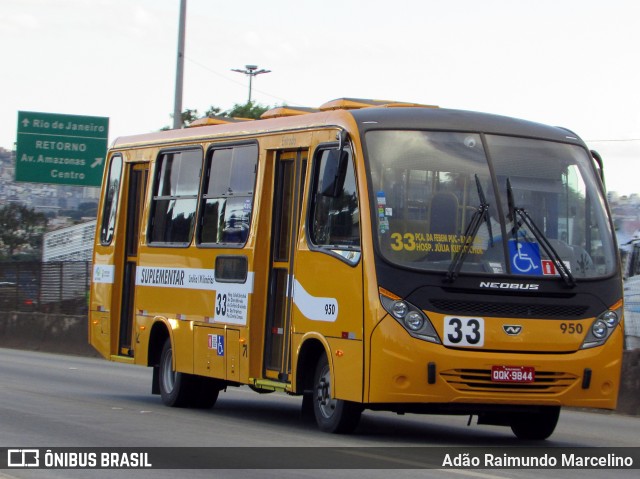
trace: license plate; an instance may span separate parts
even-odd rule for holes
[[[535,367],[519,366],[492,366],[491,377],[492,382],[519,383],[533,383],[535,380]]]

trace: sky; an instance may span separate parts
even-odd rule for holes
[[[247,76],[230,71],[252,63],[272,72],[254,77],[252,99],[264,106],[289,105],[316,107],[334,98],[349,97],[405,101],[512,116],[571,129],[604,157],[607,189],[622,194],[640,193],[640,27],[640,1],[634,0],[366,0],[187,0],[183,109],[196,109],[203,114],[212,105],[225,110],[248,101]],[[154,131],[171,124],[174,101],[180,0],[0,0],[0,147],[12,149],[16,140],[18,110],[110,117],[109,143],[119,136]]]

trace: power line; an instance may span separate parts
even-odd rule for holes
[[[214,70],[200,62],[197,61],[192,58],[185,55],[185,59],[205,70],[225,80],[245,87],[244,83],[222,74]],[[252,90],[281,101],[285,104],[292,106],[306,106],[303,102],[293,102],[281,97],[277,96],[256,88]],[[584,140],[587,143],[623,142],[633,142],[640,141],[640,138],[630,138],[626,139],[606,139]]]
[[[199,62],[185,55],[186,60],[215,75],[228,81],[242,86],[246,88],[245,83],[234,79],[222,74]],[[253,91],[258,92],[262,94],[278,100],[285,104],[295,106],[301,106],[300,103],[288,101],[287,99],[269,93],[253,87]]]

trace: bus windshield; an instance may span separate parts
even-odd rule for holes
[[[385,260],[400,266],[420,270],[452,271],[453,267],[461,273],[538,276],[551,278],[569,275],[571,280],[607,276],[615,271],[615,251],[610,223],[602,194],[595,177],[588,152],[578,145],[506,136],[451,132],[378,130],[366,132],[366,145],[372,184],[371,192],[379,247]]]

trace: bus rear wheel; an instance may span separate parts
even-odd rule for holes
[[[521,414],[513,418],[510,425],[513,432],[519,440],[544,440],[552,435],[556,427],[559,417],[560,407],[546,407],[543,410],[526,414]]]
[[[172,407],[212,408],[217,400],[221,386],[216,381],[208,378],[196,376],[184,373],[176,372],[173,367],[173,351],[170,339],[168,337],[163,347],[160,360],[159,371],[159,384],[162,401],[165,405]]]
[[[331,375],[327,357],[324,353],[317,363],[314,379],[313,402],[313,409],[316,422],[320,430],[332,433],[349,433],[354,431],[358,424],[361,416],[362,409],[359,404],[343,400],[332,398],[331,393]]]

